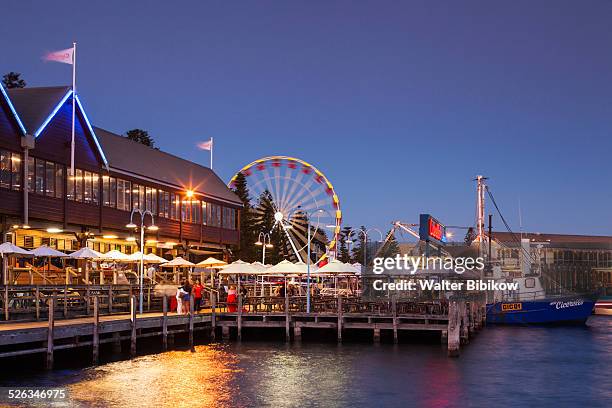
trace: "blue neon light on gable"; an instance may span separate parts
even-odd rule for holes
[[[59,110],[70,96],[72,94],[72,90],[69,90],[59,103],[56,106],[51,113],[45,120],[41,126],[37,129],[33,136],[35,137],[35,138],[39,136],[49,123],[55,116]]]
[[[81,112],[82,113],[88,128],[93,138],[96,145],[107,170],[108,170],[108,162],[96,136],[94,131],[82,105],[78,96],[77,94],[75,98]]]
[[[0,88],[3,95],[7,103],[21,130],[24,136],[25,134],[26,136],[27,132],[25,127],[23,124],[8,95],[4,89],[3,85],[0,85]]]

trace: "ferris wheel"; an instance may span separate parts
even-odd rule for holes
[[[255,161],[247,165],[232,177],[229,183],[229,188],[234,188],[236,180],[241,173],[246,178],[250,201],[250,210],[256,226],[264,233],[280,233],[286,246],[286,252],[290,259],[297,261],[305,261],[307,256],[308,238],[308,225],[310,225],[310,234],[311,254],[315,253],[318,261],[335,254],[338,236],[340,232],[342,216],[339,200],[333,186],[324,174],[311,164],[296,158],[284,156],[270,156]]]

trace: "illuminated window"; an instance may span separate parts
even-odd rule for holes
[[[13,190],[20,190],[22,185],[22,162],[21,155],[17,153],[12,153],[11,160],[11,165],[12,177],[11,186]]]
[[[36,163],[35,184],[35,192],[38,194],[44,194],[44,186],[45,166],[45,162],[44,160],[36,159]]]
[[[99,205],[99,175],[95,173],[92,173],[92,193],[91,198],[92,204]]]
[[[46,162],[46,183],[45,181],[46,189],[46,195],[52,197],[56,196],[55,195],[55,164],[52,162]]]
[[[84,191],[84,200],[82,200],[86,203],[91,203],[92,201],[92,173],[88,171],[83,171]]]
[[[76,169],[75,174],[75,181],[76,201],[82,202],[83,200],[83,171],[79,169]]]
[[[207,225],[208,216],[207,211],[207,203],[203,201],[201,202],[201,206],[202,212],[201,210],[202,218],[202,223],[205,225]]]
[[[67,199],[70,200],[75,200],[75,181],[74,176],[69,175],[68,171],[67,178]]]
[[[35,170],[35,161],[33,157],[29,157],[28,160],[28,191],[31,192],[35,192],[35,184],[34,180]]]
[[[8,189],[10,188],[11,178],[11,155],[9,151],[0,150],[0,187]]]
[[[58,198],[63,198],[64,183],[63,174],[63,166],[59,164],[56,164],[55,169],[55,197]]]

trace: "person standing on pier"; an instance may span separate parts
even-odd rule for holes
[[[231,285],[228,292],[227,299],[227,303],[228,311],[231,312],[236,312],[237,310],[237,293],[235,285]]]
[[[202,292],[204,288],[202,284],[201,283],[200,279],[197,279],[196,282],[193,287],[192,292],[192,293],[194,297],[194,310],[195,312],[199,312],[201,308],[202,300]]]
[[[178,287],[176,295],[177,307],[177,314],[181,314],[185,313],[183,306],[184,304],[185,297],[187,293],[184,288],[185,284],[183,283]]]

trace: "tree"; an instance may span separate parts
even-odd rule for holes
[[[257,237],[254,222],[254,217],[253,210],[251,206],[249,192],[246,177],[240,172],[235,179],[233,191],[239,197],[243,204],[243,208],[241,212],[239,229],[240,233],[240,237],[239,246],[233,247],[232,252],[237,258],[247,262],[251,262],[258,260],[256,252],[255,244]]]
[[[21,74],[19,73],[13,72],[11,71],[3,76],[2,82],[5,87],[5,88],[9,89],[18,88],[23,88],[26,86],[26,82],[22,79],[20,78]]]
[[[400,253],[400,248],[394,233],[393,235],[390,230],[388,234],[391,234],[379,252],[379,257],[383,257],[385,258],[390,257],[394,257]]]
[[[129,139],[147,146],[154,148],[155,142],[151,136],[149,136],[148,132],[144,130],[136,128],[126,132],[126,137]]]
[[[365,265],[364,262],[364,248],[366,248],[365,253],[367,257],[366,239],[365,241],[366,233],[366,226],[361,226],[359,230],[363,232],[358,232],[358,241],[356,246],[355,244],[352,255],[354,260],[364,265],[362,266],[366,267],[369,262],[366,258]]]
[[[351,227],[348,226],[343,228],[340,234],[338,246],[338,259],[342,262],[348,263],[352,262],[352,259],[349,246],[351,243],[354,232]]]

